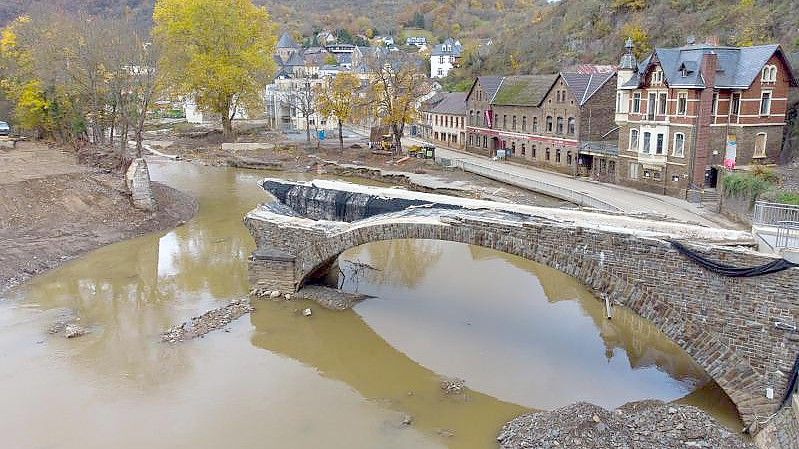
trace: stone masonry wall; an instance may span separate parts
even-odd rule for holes
[[[749,278],[727,278],[710,272],[683,257],[666,242],[619,233],[603,232],[547,222],[514,226],[470,220],[452,221],[445,223],[423,223],[398,219],[382,221],[372,220],[369,224],[333,223],[324,232],[304,226],[297,228],[248,218],[247,223],[260,248],[276,248],[296,256],[294,279],[296,288],[300,287],[308,275],[327,265],[346,249],[373,241],[393,239],[429,239],[453,241],[486,247],[516,255],[553,267],[580,280],[600,298],[607,297],[649,320],[687,352],[732,398],[746,424],[773,414],[787,385],[788,374],[799,349],[799,337],[775,327],[775,322],[799,323],[799,310],[792,302],[799,287],[799,268],[761,277]],[[772,259],[751,252],[708,246],[705,250],[710,258],[739,266],[759,265]],[[768,387],[775,389],[774,400],[765,398]]]
[[[154,211],[157,207],[154,195],[151,188],[149,171],[146,162],[143,158],[137,158],[132,161],[126,173],[126,180],[127,186],[131,194],[131,199],[134,207],[147,211]]]

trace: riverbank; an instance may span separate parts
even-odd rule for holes
[[[148,233],[170,229],[190,219],[197,212],[197,203],[193,198],[174,189],[158,183],[151,185],[159,207],[155,213],[144,212],[132,207],[121,173],[79,164],[71,151],[41,143],[20,143],[16,149],[0,152],[0,246],[4,250],[0,254],[0,292],[20,284],[37,275],[55,268],[70,260],[102,246]]]

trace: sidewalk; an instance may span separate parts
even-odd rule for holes
[[[495,160],[463,151],[443,147],[435,142],[436,148],[436,156],[456,160],[464,161],[493,170],[504,172],[511,176],[530,179],[530,189],[546,193],[547,185],[553,186],[552,190],[563,189],[578,193],[583,193],[623,213],[641,213],[658,214],[682,221],[702,224],[714,227],[741,228],[718,214],[706,210],[684,200],[663,195],[654,194],[612,184],[608,184],[576,178],[566,175],[515,163]],[[408,144],[426,144],[430,142],[405,136],[402,141]],[[352,132],[363,134],[365,131],[351,127]]]

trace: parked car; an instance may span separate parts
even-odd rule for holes
[[[8,124],[8,123],[0,121],[0,136],[8,136],[10,133],[10,128]]]

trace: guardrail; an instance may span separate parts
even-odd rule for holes
[[[799,222],[799,206],[790,205],[760,201],[755,202],[753,217],[753,225],[757,225],[778,226],[780,222]]]
[[[465,171],[479,175],[522,188],[528,189],[571,202],[581,206],[617,212],[622,210],[614,205],[594,197],[585,192],[581,192],[555,185],[526,176],[513,173],[462,159],[454,159],[450,161],[452,167],[460,168]]]
[[[775,244],[775,248],[794,248],[799,247],[799,221],[781,221],[777,223],[777,231]]]

